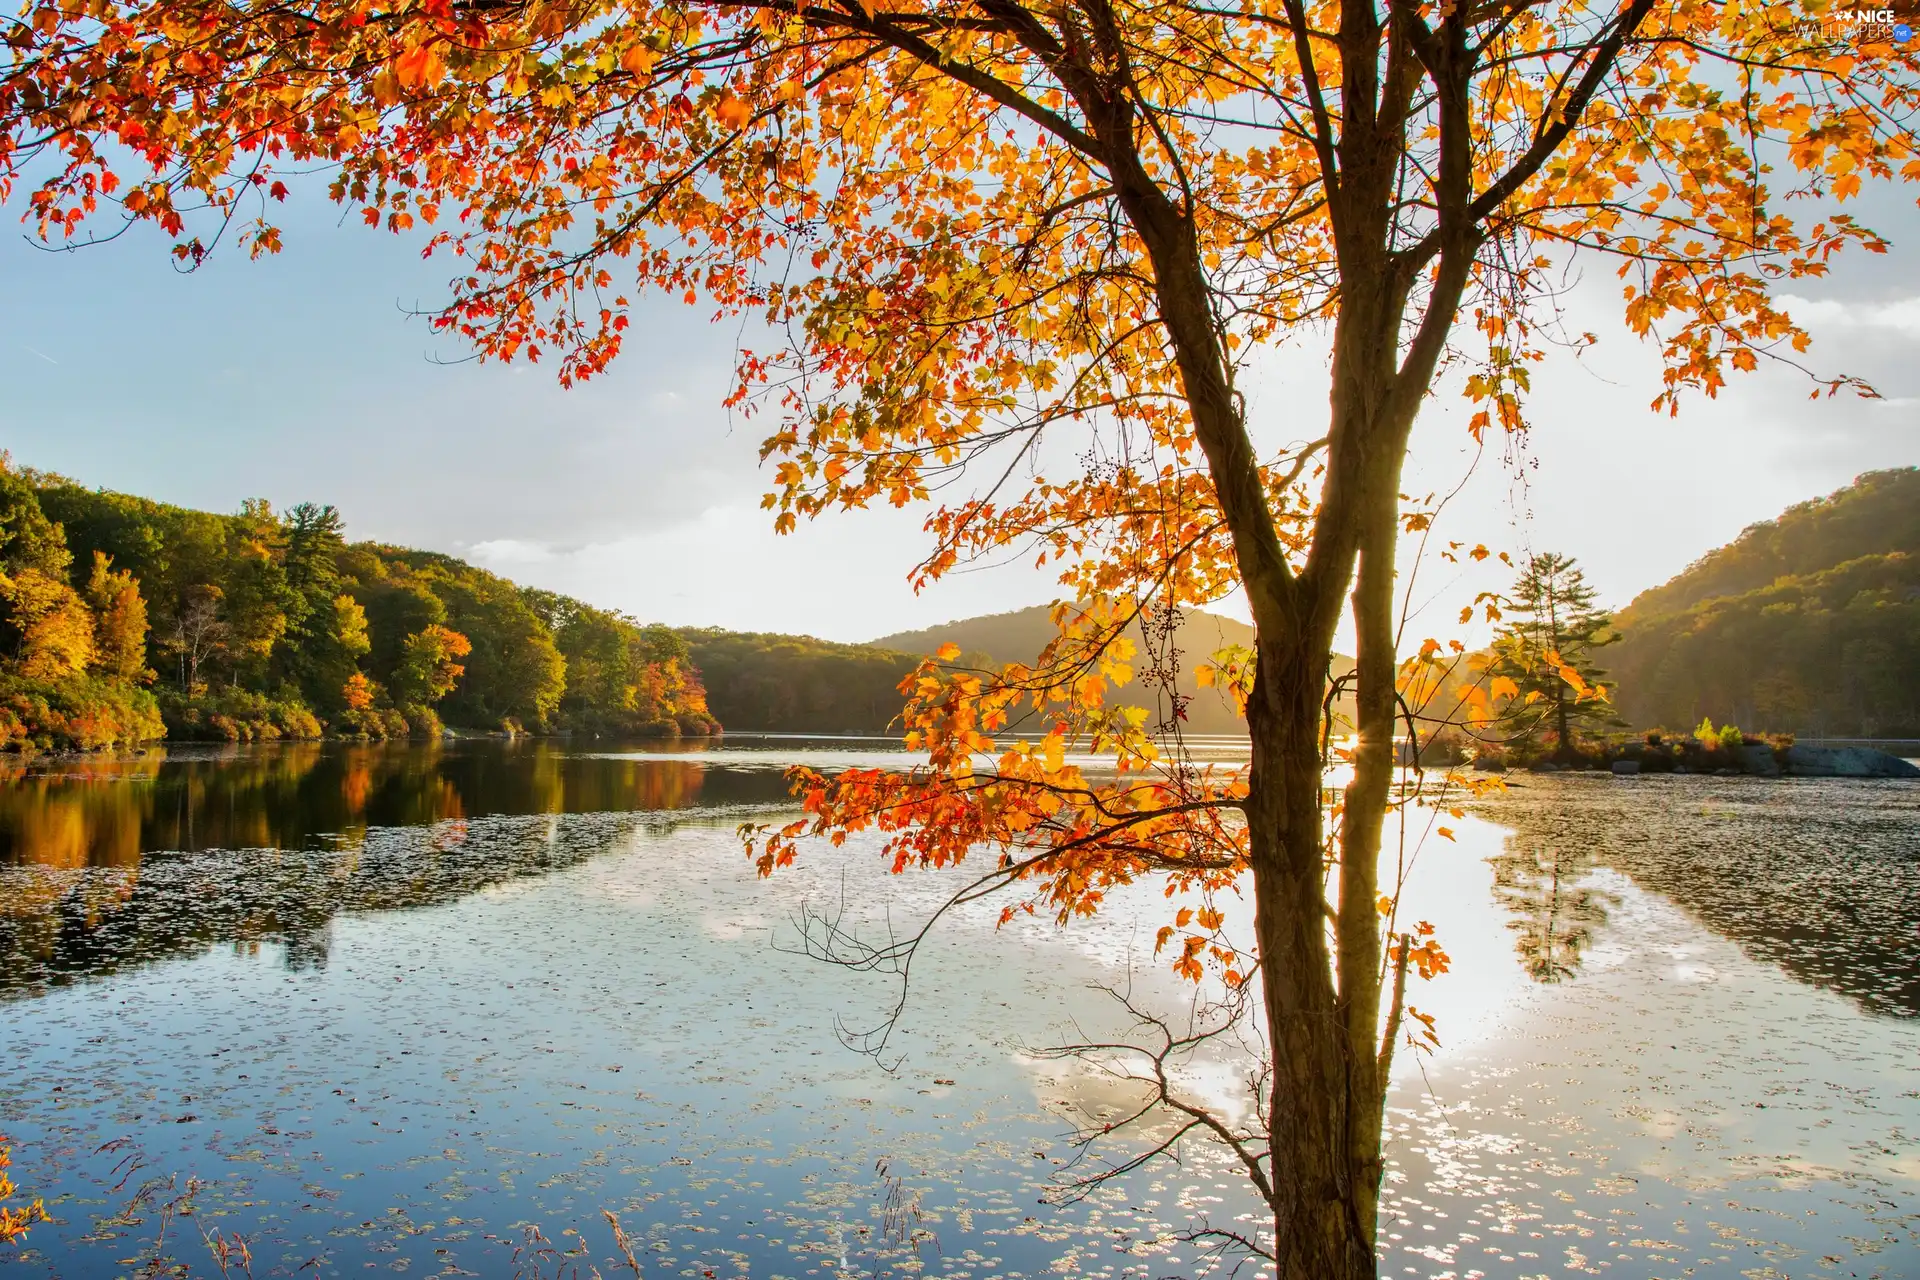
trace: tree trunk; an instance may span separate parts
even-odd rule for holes
[[[1395,760],[1397,641],[1394,622],[1394,572],[1399,523],[1398,486],[1416,401],[1396,395],[1395,354],[1405,293],[1384,262],[1354,271],[1335,335],[1328,488],[1309,569],[1300,582],[1293,629],[1260,628],[1255,690],[1247,711],[1253,746],[1248,809],[1259,949],[1274,1072],[1269,1102],[1278,1275],[1284,1280],[1374,1280],[1386,1067],[1381,1037],[1382,954],[1378,869]],[[1328,906],[1321,716],[1331,661],[1333,631],[1350,586],[1356,633],[1356,749],[1340,816],[1337,902]],[[1331,909],[1335,942],[1330,955],[1328,917]]]
[[[1353,1161],[1347,1137],[1366,1105],[1352,1095],[1352,1067],[1328,952],[1318,729],[1326,673],[1305,644],[1294,647],[1288,662],[1269,660],[1271,647],[1264,644],[1248,715],[1254,753],[1248,812],[1261,977],[1273,1066],[1268,1123],[1271,1136],[1277,1273],[1281,1280],[1374,1280],[1373,1246],[1377,1177]]]
[[[1273,1073],[1267,1105],[1277,1270],[1279,1280],[1374,1280],[1385,1067],[1379,1024],[1382,970],[1377,868],[1392,772],[1396,666],[1393,591],[1399,479],[1411,425],[1467,277],[1475,244],[1456,227],[1438,269],[1428,314],[1400,365],[1400,338],[1412,276],[1387,253],[1383,216],[1359,227],[1361,248],[1342,252],[1343,295],[1335,328],[1327,477],[1306,563],[1295,573],[1281,547],[1260,469],[1215,327],[1193,230],[1130,155],[1120,155],[1112,170],[1119,199],[1146,244],[1189,410],[1232,541],[1256,628],[1257,670],[1247,709],[1252,752],[1246,807],[1262,986]],[[1358,632],[1359,745],[1342,821],[1337,956],[1330,951],[1320,730],[1334,631],[1351,585]],[[1101,136],[1131,136],[1121,121],[1105,120]]]
[[[1342,800],[1334,948],[1330,951],[1321,715],[1331,660],[1333,626],[1352,574],[1352,558],[1318,588],[1328,594],[1302,611],[1308,625],[1284,638],[1261,633],[1255,689],[1247,710],[1253,746],[1248,815],[1265,1010],[1274,1063],[1270,1109],[1276,1240],[1281,1280],[1373,1280],[1379,1189],[1383,1170],[1381,1125],[1385,1086],[1380,1024],[1382,976],[1378,865],[1392,774],[1396,698],[1393,590],[1398,480],[1406,426],[1368,395],[1359,406],[1336,395],[1348,434],[1361,439],[1351,504],[1353,528],[1340,532],[1358,554],[1352,596],[1358,638],[1354,777]]]

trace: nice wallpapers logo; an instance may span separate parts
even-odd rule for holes
[[[1920,0],[1897,0],[1881,7],[1833,7],[1817,13],[1805,13],[1798,19],[1797,26],[1803,31],[1822,36],[1846,38],[1861,44],[1880,43],[1907,45],[1912,41],[1915,27],[1920,24]]]

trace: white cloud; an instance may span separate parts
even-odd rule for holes
[[[920,511],[887,509],[826,515],[781,538],[772,534],[772,516],[753,503],[709,507],[693,519],[625,537],[566,546],[502,538],[465,548],[467,557],[516,581],[564,593],[650,621],[805,634],[857,642],[969,615],[1015,609],[1053,598],[1052,579],[1020,565],[981,574],[958,574],[915,596],[906,578],[928,545]]]
[[[1845,302],[1832,299],[1809,299],[1794,295],[1781,295],[1778,300],[1795,320],[1811,328],[1888,330],[1905,336],[1920,337],[1920,297],[1878,303],[1861,301]]]
[[[535,542],[512,539],[497,539],[475,543],[466,548],[467,558],[485,567],[503,572],[509,568],[550,562],[555,559],[555,550],[552,546]]]

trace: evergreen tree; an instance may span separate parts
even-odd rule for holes
[[[353,701],[344,691],[347,682],[359,672],[358,660],[370,650],[365,611],[346,591],[338,560],[345,550],[344,521],[334,506],[302,502],[289,509],[284,520],[283,573],[291,595],[287,632],[275,654],[281,670],[300,690],[308,704],[326,716]]]
[[[1512,590],[1506,625],[1495,640],[1489,678],[1510,680],[1514,688],[1506,705],[1508,729],[1515,741],[1534,743],[1549,731],[1555,735],[1555,755],[1570,756],[1579,728],[1620,724],[1604,694],[1603,671],[1595,661],[1596,651],[1618,638],[1611,628],[1611,615],[1596,606],[1596,595],[1573,558],[1549,552],[1530,556]]]

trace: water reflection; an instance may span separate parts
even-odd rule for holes
[[[1510,899],[1524,962],[1536,976],[1578,970],[1578,953],[1606,929],[1605,901],[1588,898],[1574,870],[1600,866],[1624,873],[1643,889],[1665,896],[1715,932],[1735,941],[1753,959],[1779,966],[1800,982],[1841,992],[1872,1013],[1920,1017],[1920,786],[1902,781],[1664,777],[1632,779],[1572,775],[1530,779],[1507,796],[1476,806],[1481,815],[1510,830]]]
[[[991,909],[949,918],[924,959],[898,1074],[836,1049],[835,1017],[871,1011],[892,989],[769,944],[800,901],[869,897],[874,923],[922,918],[945,887],[937,877],[884,878],[872,836],[814,850],[790,873],[762,883],[739,854],[727,805],[779,802],[781,754],[587,758],[552,748],[480,744],[435,751],[336,748],[136,760],[35,774],[0,792],[9,859],[0,872],[0,1097],[21,1178],[56,1214],[7,1265],[28,1276],[105,1275],[199,1259],[199,1235],[162,1229],[158,1192],[132,1213],[140,1187],[205,1184],[191,1222],[246,1236],[262,1274],[513,1274],[531,1223],[610,1275],[609,1208],[642,1240],[648,1274],[1011,1277],[1069,1273],[1122,1280],[1208,1273],[1181,1235],[1206,1214],[1225,1222],[1252,1204],[1231,1172],[1203,1161],[1114,1184],[1086,1206],[1041,1210],[1033,1202],[1059,1165],[1064,1083],[1015,1049],[1061,1041],[1101,1015],[1080,993],[1126,976],[1143,934],[1121,907],[1061,935],[1037,925],[993,929]],[[1872,1016],[1805,984],[1822,980],[1885,1012],[1912,976],[1919,788],[1701,778],[1676,787],[1557,777],[1518,789],[1425,866],[1457,970],[1435,987],[1446,1047],[1409,1064],[1393,1097],[1384,1243],[1394,1274],[1520,1280],[1563,1274],[1769,1276],[1782,1260],[1817,1258],[1838,1275],[1919,1276],[1912,1072],[1920,1023]],[[920,1250],[886,1232],[895,1193],[912,1193],[940,1234]],[[1492,974],[1501,999],[1474,1024],[1441,1006],[1473,973]],[[1529,987],[1510,964],[1505,911],[1528,969],[1559,983]]]
[[[1508,839],[1505,853],[1493,859],[1495,899],[1512,914],[1507,927],[1516,934],[1516,949],[1523,969],[1535,982],[1552,983],[1575,977],[1598,928],[1605,925],[1614,896],[1583,882],[1594,868],[1589,851],[1529,845],[1519,836]]]
[[[0,778],[0,998],[36,993],[51,985],[220,944],[279,943],[292,970],[325,966],[331,919],[340,912],[420,907],[451,900],[488,885],[575,864],[633,826],[628,815],[701,812],[780,802],[785,792],[779,769],[708,765],[692,754],[639,760],[572,753],[557,745],[483,742],[447,746],[295,744],[280,748],[66,763]]]
[[[233,848],[299,848],[319,837],[354,839],[371,827],[426,825],[479,815],[656,811],[701,806],[769,803],[784,794],[776,770],[707,765],[699,754],[651,755],[643,759],[574,752],[552,743],[471,742],[452,744],[302,744],[191,754],[156,752],[123,759],[75,762],[0,773],[0,862],[62,868],[135,866],[145,852]]]

